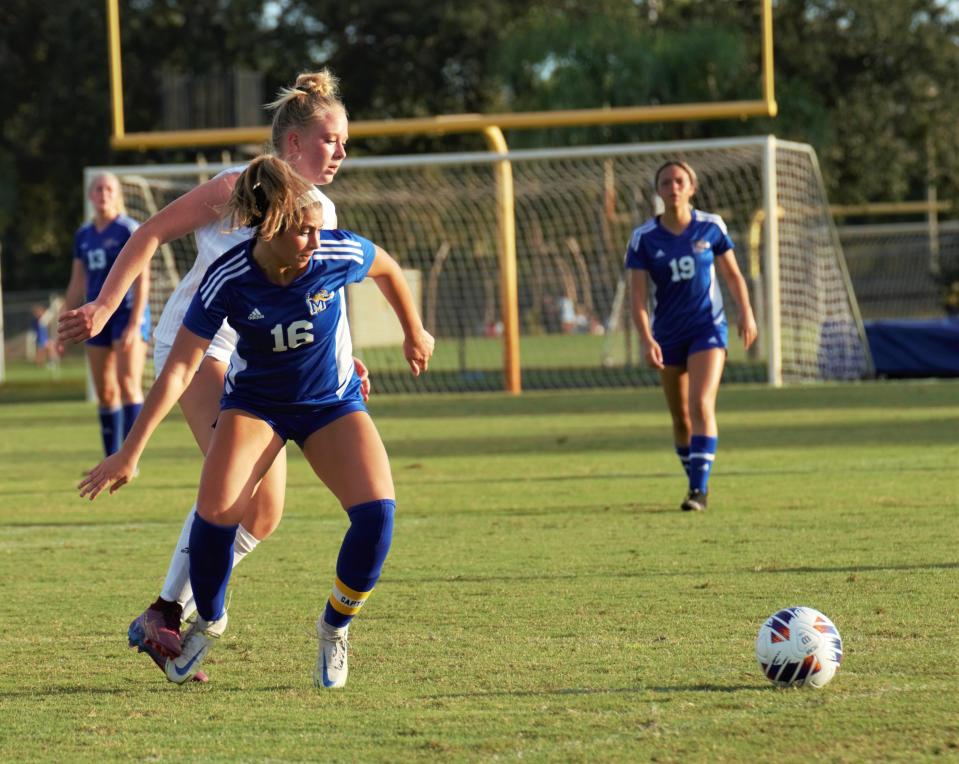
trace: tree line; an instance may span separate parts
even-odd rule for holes
[[[525,111],[760,99],[760,8],[758,0],[489,0],[479,3],[427,0],[336,0],[120,0],[126,128],[130,133],[164,128],[163,91],[174,73],[215,82],[236,69],[259,73],[265,100],[300,71],[328,66],[340,77],[344,97],[353,120],[414,117],[449,113]],[[512,148],[765,134],[812,144],[819,156],[832,203],[921,199],[933,181],[941,198],[955,199],[959,162],[953,131],[959,109],[959,22],[945,0],[777,0],[774,5],[776,95],[780,111],[777,118],[568,128],[507,133]],[[197,151],[114,152],[108,145],[111,125],[105,3],[86,0],[6,0],[0,52],[2,133],[0,150],[0,235],[4,289],[57,288],[67,283],[73,232],[83,221],[82,171],[85,166],[197,160]],[[352,155],[484,149],[481,137],[467,134],[355,140]],[[216,161],[221,150],[198,149]]]

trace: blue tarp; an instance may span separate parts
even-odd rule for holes
[[[959,317],[924,320],[885,320],[865,321],[864,325],[877,376],[889,377],[922,377],[959,376]]]

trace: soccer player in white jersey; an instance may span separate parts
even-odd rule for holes
[[[156,327],[155,370],[159,375],[191,300],[210,264],[233,246],[252,235],[250,230],[231,231],[221,215],[243,167],[238,167],[222,173],[180,197],[146,221],[130,239],[96,299],[60,317],[60,335],[75,342],[97,333],[138,274],[149,271],[149,261],[160,245],[195,231],[198,249],[197,261],[170,297]],[[292,87],[283,89],[273,103],[272,142],[274,151],[311,182],[322,185],[331,182],[344,158],[349,124],[333,75],[327,70],[299,75]],[[180,652],[180,623],[193,609],[189,572],[188,543],[196,507],[188,511],[158,599],[129,625],[129,643],[147,653],[162,670],[166,658]],[[235,331],[225,322],[214,338],[192,382],[179,402],[201,451],[206,452],[223,391],[225,371],[236,342]],[[285,452],[281,451],[260,483],[239,528],[234,560],[236,564],[276,528],[282,515],[286,477]],[[320,193],[324,209],[324,227],[336,227],[334,203]],[[369,391],[365,368],[356,360],[365,391]],[[201,672],[196,678],[202,682],[206,676]]]
[[[647,362],[658,370],[673,423],[674,446],[688,477],[688,492],[680,507],[685,511],[704,511],[707,506],[708,480],[715,457],[718,437],[715,409],[718,390],[725,363],[728,332],[722,297],[716,278],[716,269],[721,273],[738,308],[738,332],[747,350],[758,336],[746,285],[734,257],[733,243],[720,216],[695,209],[689,204],[698,187],[695,172],[686,162],[671,160],[662,165],[654,175],[655,190],[665,204],[665,211],[633,231],[626,253],[625,266],[631,270],[632,312]],[[652,321],[647,307],[650,290],[653,304]]]
[[[145,273],[126,290],[98,333],[86,339],[86,353],[98,402],[102,442],[106,455],[114,454],[136,418],[143,403],[142,377],[150,326],[150,315],[148,303],[149,275]],[[97,297],[121,250],[137,229],[138,223],[125,214],[123,194],[118,179],[112,173],[99,173],[91,181],[87,194],[94,211],[93,219],[78,230],[75,235],[71,275],[65,295],[64,309],[69,310]]]
[[[184,683],[195,674],[207,651],[226,629],[225,591],[232,569],[234,541],[257,482],[290,439],[296,441],[317,475],[338,498],[351,520],[338,557],[334,586],[317,624],[320,646],[313,680],[317,687],[342,687],[347,679],[347,629],[377,582],[391,543],[396,497],[387,454],[365,407],[352,360],[351,341],[343,297],[346,285],[372,276],[394,310],[404,331],[403,352],[415,376],[426,369],[433,350],[433,338],[425,331],[399,265],[384,250],[348,231],[322,231],[323,197],[278,157],[266,156],[254,160],[237,181],[229,206],[238,224],[254,228],[255,237],[236,246],[211,265],[191,303],[162,372],[147,397],[141,415],[120,451],[89,472],[79,489],[92,499],[107,486],[113,492],[130,480],[151,433],[182,394],[225,318],[240,336],[227,376],[220,412],[204,464],[189,541],[190,575],[199,617],[184,637],[180,655],[165,662],[169,680]]]

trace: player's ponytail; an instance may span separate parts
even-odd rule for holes
[[[226,208],[234,227],[250,227],[256,229],[257,238],[268,240],[289,228],[300,224],[304,207],[320,202],[312,200],[315,193],[313,186],[281,158],[271,155],[265,155],[255,158],[238,178]]]
[[[266,108],[274,112],[272,124],[271,139],[274,149],[279,151],[284,136],[291,129],[305,127],[334,110],[339,109],[346,111],[339,94],[339,81],[327,68],[316,72],[307,72],[299,74],[293,86],[281,88],[273,102],[267,104]]]

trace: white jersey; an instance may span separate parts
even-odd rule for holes
[[[248,227],[231,229],[227,219],[212,222],[196,231],[197,257],[192,267],[182,279],[166,302],[154,332],[154,340],[159,344],[172,345],[189,306],[208,268],[223,254],[238,244],[253,237],[254,231]],[[333,229],[337,227],[335,204],[317,189],[323,205],[323,229]],[[222,171],[216,178],[231,174],[240,174],[245,168],[245,164]],[[223,328],[232,331],[224,319]]]

